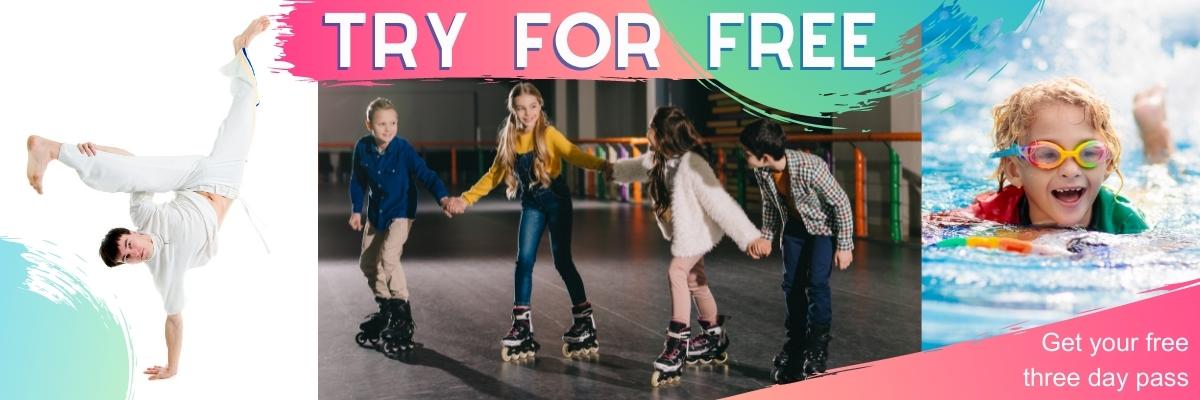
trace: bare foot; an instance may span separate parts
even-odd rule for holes
[[[259,34],[266,30],[270,24],[270,20],[264,15],[253,20],[242,33],[235,37],[233,41],[234,51],[239,51],[249,45],[250,42]]]
[[[1173,147],[1170,131],[1166,124],[1165,93],[1165,87],[1161,85],[1156,85],[1138,92],[1135,96],[1133,104],[1133,112],[1143,144],[1147,164],[1154,164],[1166,162],[1170,157]]]
[[[45,171],[50,161],[58,158],[58,150],[61,143],[56,142],[34,135],[30,135],[27,140],[28,159],[27,164],[27,177],[31,185],[37,193],[42,194],[42,183]]]

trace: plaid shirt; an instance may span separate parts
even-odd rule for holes
[[[838,184],[828,169],[828,165],[819,157],[807,153],[788,149],[786,153],[786,167],[789,173],[792,196],[795,202],[792,206],[796,208],[808,232],[815,235],[832,236],[836,233],[837,250],[852,250],[854,246],[853,237],[853,227],[851,206],[847,196]],[[788,215],[781,206],[784,202],[771,176],[772,171],[766,167],[753,170],[763,199],[762,214],[762,234],[766,239],[774,241],[779,235],[787,221]]]

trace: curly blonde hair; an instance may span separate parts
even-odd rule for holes
[[[994,149],[999,150],[1006,149],[1027,135],[1040,107],[1052,103],[1061,103],[1081,107],[1085,114],[1085,120],[1090,120],[1091,127],[1096,130],[1112,155],[1107,172],[1116,172],[1123,183],[1123,176],[1118,168],[1121,152],[1121,145],[1111,119],[1111,111],[1106,102],[1102,99],[1082,79],[1071,77],[1053,79],[1025,86],[1019,89],[993,108],[994,125],[993,129]],[[1010,157],[1004,157],[1000,162],[993,175],[1002,189],[1008,179],[1005,172],[1014,160]]]

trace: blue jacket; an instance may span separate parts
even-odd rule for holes
[[[416,182],[410,177],[416,177],[437,200],[448,196],[448,191],[436,173],[427,166],[425,162],[409,143],[398,136],[393,138],[382,155],[378,152],[372,136],[367,134],[356,143],[353,153],[349,192],[352,203],[352,213],[362,213],[364,194],[368,197],[370,206],[366,213],[367,221],[378,230],[385,231],[389,228],[391,221],[396,218],[414,218],[417,204]]]

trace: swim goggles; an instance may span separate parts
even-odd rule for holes
[[[1055,169],[1069,157],[1073,158],[1080,167],[1087,169],[1092,169],[1108,158],[1108,149],[1101,141],[1093,139],[1085,141],[1079,144],[1072,150],[1066,150],[1054,142],[1040,140],[1032,142],[1025,146],[1020,146],[1014,142],[1009,148],[991,153],[989,158],[999,158],[1015,156],[1025,160],[1035,167],[1042,169]]]

